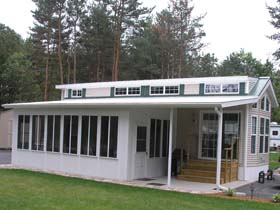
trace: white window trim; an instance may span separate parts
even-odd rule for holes
[[[202,157],[201,153],[202,141],[202,134],[201,130],[202,128],[202,124],[203,114],[211,113],[215,113],[215,111],[211,110],[202,110],[204,111],[200,111],[199,122],[199,134],[198,151],[198,157],[199,159],[210,160],[216,160],[216,158]],[[241,126],[242,118],[241,114],[242,116],[242,111],[238,110],[227,110],[229,111],[224,111],[223,114],[228,113],[235,113],[240,115],[240,139],[242,135],[241,134],[241,128],[242,130]],[[224,160],[223,158],[222,160]]]
[[[259,120],[257,115],[251,115],[251,128],[250,143],[250,154],[255,154],[253,155],[257,154],[257,150],[258,138],[258,130],[259,130],[258,128],[259,124]],[[254,116],[256,119],[256,132],[254,135],[252,132],[252,120]],[[255,139],[255,153],[252,153],[251,146],[252,148],[251,142],[252,144],[251,137],[253,136],[257,137]]]
[[[71,98],[82,98],[83,92],[83,90],[81,89],[72,89],[71,92]],[[73,95],[73,91],[77,91],[77,95],[75,96]],[[81,91],[81,96],[78,95],[78,92]]]
[[[68,89],[64,89],[64,98],[68,98],[69,97],[68,94]]]
[[[135,86],[137,87],[115,87],[114,90],[114,96],[118,97],[127,96],[140,96],[141,94],[141,87]],[[117,95],[116,92],[117,88],[122,88],[126,89],[126,94]],[[139,88],[139,94],[129,94],[129,88]]]
[[[238,95],[240,92],[240,83],[220,83],[222,84],[218,83],[219,84],[211,83],[205,83],[204,86],[204,94],[207,95],[222,95],[220,94],[233,95],[231,94]],[[232,85],[230,84],[237,85],[238,85],[238,92],[223,92],[223,85]],[[220,85],[220,92],[206,92],[206,85]]]
[[[266,134],[266,120],[269,120],[269,126],[270,124],[270,118],[262,116],[260,116],[259,119],[259,126],[261,126],[261,118],[265,119],[264,120],[264,134],[261,134],[261,127],[259,127],[259,130],[258,147],[259,145],[258,150],[259,154],[269,154],[269,149],[270,137],[270,133]],[[262,136],[264,137],[263,140],[263,150],[264,151],[260,152],[260,137]],[[265,137],[269,137],[268,138],[268,152],[265,152]],[[270,130],[270,125],[269,128]]]
[[[164,95],[179,95],[180,93],[180,85],[167,85],[165,86],[160,85],[156,86],[150,86],[149,95],[153,96]],[[173,87],[177,86],[178,88],[178,93],[166,93],[166,87],[170,87],[171,86],[175,86]],[[163,93],[155,93],[157,94],[152,93],[152,87],[163,87]]]
[[[271,112],[271,103],[270,98],[266,95],[265,95],[261,98],[260,103],[260,109],[265,112],[270,112]],[[264,97],[264,109],[261,108],[261,103],[263,102],[261,102]],[[270,101],[269,102],[269,110],[267,111],[266,109],[267,107],[266,100]]]

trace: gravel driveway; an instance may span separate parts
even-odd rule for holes
[[[9,150],[0,150],[0,164],[10,164],[11,162],[11,151]]]

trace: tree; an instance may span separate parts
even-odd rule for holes
[[[87,15],[83,16],[80,27],[81,35],[79,41],[80,50],[79,52],[81,57],[80,59],[80,63],[82,66],[80,77],[80,81],[98,81],[111,80],[111,75],[113,57],[113,40],[114,40],[112,23],[110,17],[110,11],[108,10],[109,4],[107,0],[101,1],[101,0],[88,7]]]
[[[113,82],[118,80],[119,72],[119,65],[120,53],[122,41],[122,37],[127,30],[132,30],[136,28],[139,22],[143,17],[143,16],[148,14],[152,11],[151,10],[145,7],[141,7],[142,3],[139,2],[139,0],[109,0],[110,4],[108,5],[112,11],[111,17],[113,25],[114,35],[114,52],[113,61],[112,74],[112,78]]]
[[[49,96],[49,65],[51,54],[51,47],[54,43],[53,42],[53,16],[55,9],[55,2],[52,0],[33,0],[37,8],[33,11],[32,11],[34,20],[35,18],[34,26],[31,30],[31,34],[32,38],[35,48],[34,54],[34,58],[37,59],[37,64],[39,67],[41,62],[45,63],[45,73],[44,78],[45,76],[44,87],[44,100],[47,101]]]
[[[190,58],[194,55],[197,55],[198,53],[204,45],[201,41],[202,37],[204,37],[205,33],[202,28],[203,26],[201,22],[205,15],[201,15],[197,17],[193,17],[193,11],[194,7],[192,4],[192,0],[171,0],[172,11],[174,23],[174,29],[175,37],[177,41],[178,54],[179,60],[177,66],[176,78],[177,77],[181,78],[183,69],[186,70],[185,67],[188,58]]]
[[[279,30],[280,28],[280,0],[277,0],[277,3],[278,5],[274,7],[268,6],[267,7],[268,10],[271,17],[271,21],[270,22],[275,29]],[[279,42],[280,40],[280,32],[278,32],[268,37],[271,39]],[[280,47],[274,54],[275,57],[278,61],[280,58]]]
[[[78,30],[79,26],[80,28],[80,23],[82,18],[85,14],[85,8],[86,0],[68,0],[67,5],[67,20],[69,27],[71,27],[73,32],[72,32],[71,36],[72,40],[73,58],[73,82],[76,83],[77,79],[77,39],[79,39],[80,34]],[[69,82],[69,77],[68,75],[68,84]]]
[[[257,76],[267,76],[272,75],[273,68],[271,66],[270,62],[268,60],[265,65],[260,61],[253,57],[252,53],[247,53],[243,51],[245,50],[241,50],[238,52],[234,52],[229,55],[222,63],[219,70],[219,75],[224,76],[238,75]]]

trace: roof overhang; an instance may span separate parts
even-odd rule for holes
[[[158,97],[136,98],[114,98],[80,99],[70,99],[58,101],[39,102],[25,103],[20,103],[8,104],[2,105],[6,108],[22,109],[59,108],[98,108],[127,107],[136,107],[171,108],[193,108],[214,107],[218,106],[224,108],[254,103],[258,102],[258,97],[252,96],[199,96],[181,97]]]

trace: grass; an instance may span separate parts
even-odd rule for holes
[[[273,170],[279,167],[280,167],[280,161],[279,163],[280,153],[270,153],[270,161],[269,168]]]
[[[260,203],[248,201],[233,200],[213,197],[166,191],[151,189],[125,186],[113,184],[103,183],[80,179],[22,170],[4,169],[0,169],[0,210],[86,210],[90,209],[95,210],[183,210],[191,209],[200,210],[232,210],[230,209],[241,210],[245,209],[248,210],[270,210],[279,209],[279,205],[266,203]]]

